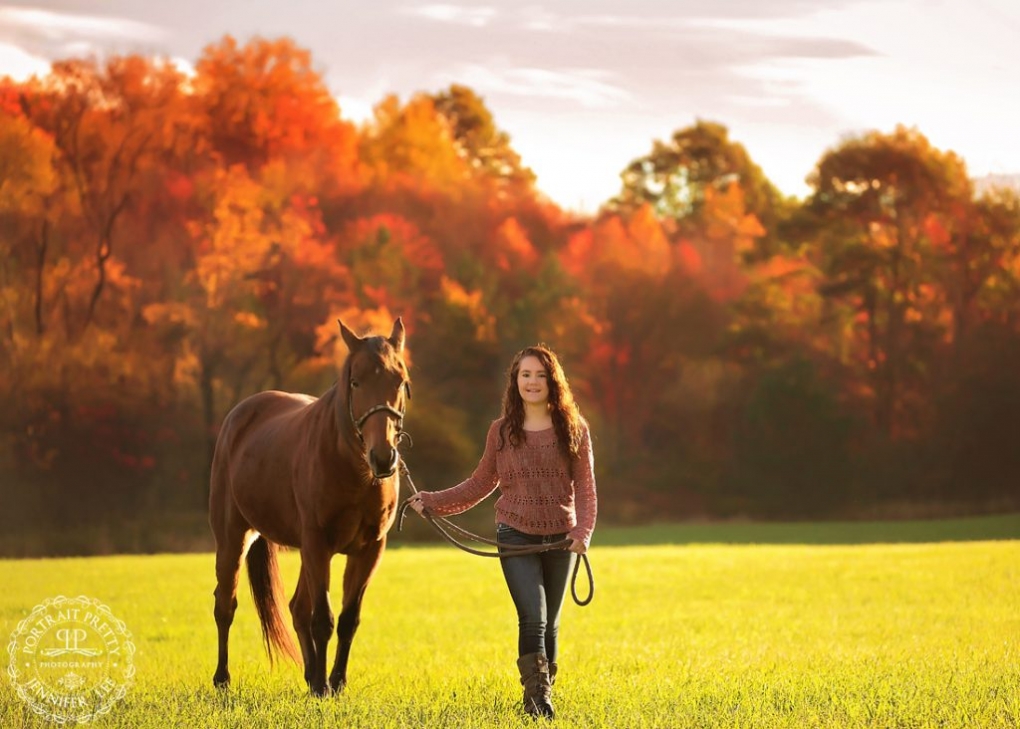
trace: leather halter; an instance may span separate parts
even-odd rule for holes
[[[349,414],[356,434],[360,441],[364,442],[363,431],[363,427],[365,423],[371,416],[381,412],[396,418],[396,422],[398,435],[403,433],[403,420],[405,413],[398,410],[387,404],[379,404],[372,407],[359,418],[355,418],[353,410],[353,384],[349,384],[347,393]],[[402,386],[406,389],[410,389],[406,381]]]

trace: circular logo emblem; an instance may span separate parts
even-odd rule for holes
[[[85,723],[110,711],[112,705],[124,696],[134,676],[133,658],[135,649],[124,623],[113,616],[109,608],[97,600],[83,596],[72,598],[59,596],[44,601],[14,629],[8,648],[9,657],[8,673],[18,695],[36,713],[55,723]]]

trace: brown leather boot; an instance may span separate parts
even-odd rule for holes
[[[533,717],[541,717],[554,718],[554,709],[550,700],[551,688],[550,665],[545,655],[541,653],[532,653],[520,657],[517,662],[521,682],[524,687],[523,706],[526,713]]]

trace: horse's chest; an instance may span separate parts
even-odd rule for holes
[[[370,543],[377,542],[385,536],[395,521],[397,502],[397,493],[395,484],[381,482],[368,489],[357,502],[343,505],[337,509],[323,526],[331,537],[335,552],[346,553],[357,551]]]

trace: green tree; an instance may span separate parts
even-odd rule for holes
[[[655,141],[649,153],[631,162],[621,174],[622,192],[608,204],[611,209],[621,211],[632,210],[646,203],[652,206],[657,216],[669,226],[670,238],[699,238],[707,223],[705,216],[712,192],[725,193],[734,183],[742,193],[746,213],[755,217],[763,227],[766,234],[757,244],[757,254],[767,256],[777,250],[777,223],[786,213],[788,203],[749,155],[743,145],[730,139],[728,130],[721,124],[700,120],[692,126],[676,131],[668,142]]]
[[[847,503],[852,494],[853,474],[851,445],[854,428],[852,419],[842,412],[832,386],[822,380],[810,360],[796,358],[766,369],[754,383],[734,429],[733,457],[728,469],[729,509],[772,516],[799,517],[828,515]]]
[[[872,393],[875,421],[881,432],[891,436],[917,434],[926,414],[926,377],[938,343],[945,334],[935,276],[936,230],[953,229],[953,215],[970,197],[971,189],[964,165],[954,154],[936,150],[920,132],[900,127],[891,134],[874,132],[849,140],[824,155],[810,179],[814,191],[807,204],[817,223],[813,236],[819,267],[826,277],[820,288],[824,295],[848,304],[846,329],[853,342],[857,371]]]

